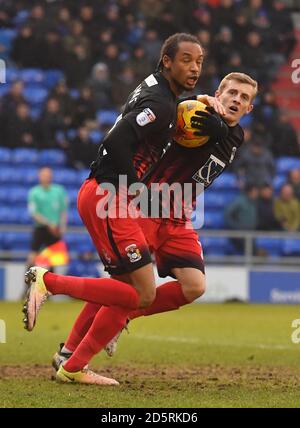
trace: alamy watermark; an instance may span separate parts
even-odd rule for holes
[[[6,83],[6,64],[4,60],[2,59],[0,59],[0,83]]]
[[[293,83],[295,84],[299,84],[300,82],[300,59],[294,59],[292,62],[291,67],[295,69],[292,73],[291,78]]]
[[[294,331],[292,332],[291,339],[292,343],[297,344],[299,344],[300,342],[300,319],[296,319],[292,321],[292,325],[291,326]]]
[[[153,183],[148,187],[144,184],[140,182],[127,186],[127,175],[120,175],[117,189],[112,183],[102,183],[97,187],[96,194],[101,196],[97,204],[96,209],[97,216],[102,219],[108,218],[149,218],[172,219],[181,221],[186,223],[186,227],[190,227],[191,219],[193,223],[193,227],[198,229],[202,227],[204,222],[204,185],[201,183],[174,183],[170,184],[166,183]]]
[[[0,344],[5,344],[6,342],[6,326],[5,321],[0,319]]]

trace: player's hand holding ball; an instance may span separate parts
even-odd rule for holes
[[[194,115],[191,118],[191,125],[195,130],[194,135],[199,137],[202,136],[209,136],[214,139],[221,140],[227,137],[229,131],[228,126],[219,114],[218,115],[212,107],[207,107],[206,111],[200,110],[202,111],[195,111]]]

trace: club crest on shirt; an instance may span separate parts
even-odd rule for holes
[[[144,126],[150,123],[155,121],[156,117],[152,110],[149,108],[145,108],[142,112],[137,115],[136,120],[137,124],[140,126]]]
[[[131,244],[125,248],[125,250],[129,259],[131,263],[134,263],[140,260],[141,260],[142,256],[140,251],[137,247],[136,244]]]

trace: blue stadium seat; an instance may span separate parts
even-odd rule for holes
[[[26,84],[33,84],[38,83],[36,84],[41,84],[44,82],[45,78],[44,73],[42,70],[34,68],[27,68],[29,69],[24,69],[19,72],[20,79]]]
[[[262,249],[266,251],[269,255],[274,256],[280,256],[282,253],[283,240],[276,238],[262,237],[256,238],[255,243],[255,244],[258,249]]]
[[[13,22],[16,26],[17,27],[21,26],[28,18],[30,13],[28,10],[21,9],[23,10],[18,11],[16,15],[15,16],[14,15]]]
[[[37,105],[41,105],[45,102],[48,95],[48,90],[44,88],[40,87],[30,86],[28,86],[24,89],[23,94],[24,96],[26,101],[31,105],[35,106]]]
[[[115,122],[119,114],[117,111],[113,110],[99,110],[97,113],[97,120],[100,124],[101,125],[105,125],[112,126]]]
[[[6,205],[0,205],[0,223],[9,224],[19,223],[19,216],[17,210],[14,210],[9,207]]]
[[[0,163],[3,164],[7,163],[9,164],[11,160],[12,156],[12,150],[9,149],[4,147],[0,147]]]
[[[10,188],[6,186],[0,186],[0,205],[5,205],[7,203],[8,195],[10,191]]]
[[[70,208],[68,211],[68,223],[72,226],[83,226],[82,220],[81,219],[76,208]]]
[[[77,184],[78,180],[77,173],[78,172],[74,170],[61,168],[62,169],[55,169],[54,172],[53,177],[55,182],[64,185],[68,186],[73,185],[73,186]]]
[[[9,90],[10,86],[9,84],[0,84],[0,98],[6,94]]]
[[[45,149],[40,151],[39,158],[39,164],[42,166],[46,165],[53,166],[62,166],[66,164],[66,157],[65,153],[61,150],[57,149]]]
[[[6,81],[7,83],[11,83],[19,79],[19,70],[12,68],[7,68],[6,71]],[[9,86],[7,85],[1,85],[4,86]]]
[[[38,175],[39,169],[33,166],[29,168],[22,167],[15,170],[21,175],[21,180],[15,181],[17,183],[21,183],[28,187],[31,186],[38,184]]]
[[[91,246],[93,245],[90,237],[88,233],[67,233],[65,236],[65,240],[67,245],[69,249],[69,251],[73,251],[78,252],[79,248],[82,246],[86,245]]]
[[[0,185],[3,184],[9,185],[12,183],[22,183],[24,179],[22,172],[18,167],[16,170],[16,168],[4,166],[0,168]]]
[[[227,204],[231,202],[237,197],[238,193],[239,192],[235,192],[231,191],[230,192],[224,191],[214,191],[213,189],[209,189],[211,190],[205,192],[204,195],[204,203],[205,209],[219,208],[224,209],[226,205]]]
[[[239,188],[238,182],[236,177],[234,174],[230,173],[224,173],[214,181],[213,186],[214,190],[218,189],[229,190],[238,190]]]
[[[48,70],[44,72],[45,80],[45,85],[50,89],[57,84],[60,80],[64,79],[64,75],[62,71],[54,69],[50,70]]]
[[[289,256],[291,257],[296,256],[300,256],[300,239],[284,239],[283,242],[282,251],[284,256]]]
[[[276,193],[278,193],[283,184],[287,182],[287,178],[286,175],[282,175],[277,175],[276,176],[273,181],[273,187]]]
[[[77,202],[78,190],[77,188],[67,188],[67,190],[69,201],[70,206],[74,206],[75,207],[77,206]]]
[[[68,268],[67,275],[73,276],[86,277],[96,278],[99,277],[99,271],[97,267],[97,262],[91,261],[87,262],[83,262],[79,260],[75,260],[70,263],[70,264]]]
[[[292,169],[296,168],[300,169],[300,158],[290,157],[282,157],[277,160],[277,173],[280,174],[286,174]]]
[[[224,228],[224,215],[223,211],[217,210],[219,211],[213,210],[205,210],[204,217],[204,228],[213,229],[220,229]]]
[[[7,199],[6,197],[7,202],[14,206],[17,205],[23,205],[24,209],[27,209],[28,192],[28,188],[23,186],[10,186],[10,187],[7,193]]]
[[[31,233],[29,232],[6,232],[3,237],[4,243],[4,248],[8,250],[23,251],[28,251],[30,247],[31,237]]]
[[[72,129],[68,129],[67,133],[67,137],[70,139],[74,139],[77,135],[77,133],[76,129],[70,128]]]
[[[203,246],[204,254],[205,257],[206,255],[213,256],[222,256],[231,255],[235,253],[234,249],[231,242],[229,238],[223,237],[202,237],[202,239],[200,235],[200,240]]]
[[[15,148],[13,152],[12,158],[12,162],[16,164],[20,164],[24,166],[28,165],[28,164],[32,165],[36,165],[38,162],[39,157],[39,153],[38,150],[30,148]]]
[[[92,141],[94,144],[98,144],[100,143],[102,139],[104,134],[100,131],[98,130],[94,130],[90,132],[89,136]]]

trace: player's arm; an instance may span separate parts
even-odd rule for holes
[[[134,129],[125,119],[121,119],[111,130],[104,139],[103,144],[108,154],[116,169],[116,173],[120,175],[126,175],[128,186],[131,184],[139,181],[133,162],[133,157],[134,151],[139,141]]]
[[[192,100],[196,100],[203,103],[209,107],[214,108],[215,112],[222,116],[226,116],[225,108],[224,107],[217,98],[205,94],[203,95],[192,95],[184,98],[180,98],[178,102],[179,103],[183,101]]]
[[[199,101],[205,104],[209,107],[212,107],[215,111],[217,113],[222,116],[226,116],[225,108],[224,107],[217,98],[205,94],[203,95],[197,95],[196,97],[197,101]]]

